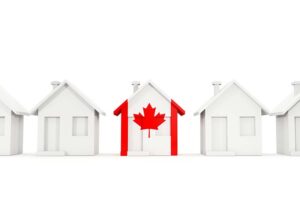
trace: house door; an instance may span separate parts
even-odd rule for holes
[[[300,151],[300,117],[296,117],[295,120],[295,149],[296,151]]]
[[[142,131],[140,127],[132,120],[134,120],[133,117],[129,117],[128,120],[128,151],[132,151],[137,152],[142,151],[143,140],[142,137]]]
[[[58,117],[45,117],[45,151],[58,151],[59,149],[59,144],[60,126],[60,118]]]
[[[227,117],[212,117],[212,127],[211,131],[212,135],[211,142],[212,151],[227,151]]]

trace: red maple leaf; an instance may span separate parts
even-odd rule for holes
[[[148,107],[144,108],[143,107],[144,115],[140,114],[142,113],[136,114],[134,114],[134,122],[138,124],[141,128],[141,130],[147,129],[149,130],[148,134],[148,138],[150,138],[150,129],[152,129],[157,130],[160,125],[165,121],[165,114],[161,114],[159,113],[155,115],[155,112],[156,108],[153,108],[149,102]]]

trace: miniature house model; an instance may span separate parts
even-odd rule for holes
[[[277,141],[277,151],[279,154],[292,155],[296,155],[300,156],[300,82],[293,82],[292,84],[294,87],[294,93],[288,97],[277,107],[275,109],[271,114],[276,116],[276,123],[277,129],[276,127]]]
[[[262,115],[268,114],[267,110],[243,88],[236,82],[232,82],[220,89],[221,82],[213,82],[214,90],[214,96],[195,113],[195,115],[200,115],[201,137],[201,153],[207,155],[262,155],[261,121]]]
[[[32,112],[34,115],[38,115],[38,154],[43,155],[93,155],[98,154],[99,141],[99,115],[104,113],[88,99],[79,92],[78,89],[68,82],[52,82],[53,88],[52,92],[37,105]]]
[[[27,111],[13,98],[6,92],[0,87],[0,155],[10,155],[21,154],[23,150],[23,116],[27,114]]]
[[[171,99],[164,94],[156,85],[151,82],[147,83],[139,89],[140,82],[133,82],[134,92],[132,96],[118,107],[113,113],[117,116],[121,114],[121,156],[132,155],[177,155],[178,150],[177,137],[177,119],[178,115],[184,115],[185,111]]]

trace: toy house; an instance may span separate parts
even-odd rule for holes
[[[240,85],[236,82],[229,83],[221,89],[221,82],[213,82],[214,92],[214,96],[197,111],[194,115],[200,115],[201,137],[201,153],[205,155],[262,155],[262,150],[261,121],[262,115],[268,114],[268,111]]]
[[[300,81],[291,83],[294,87],[294,92],[289,96],[279,105],[272,111],[272,115],[276,116],[276,124],[277,146],[277,151],[279,154],[292,155],[296,156],[296,155],[300,156]]]
[[[11,96],[4,90],[0,87],[0,155],[10,155],[21,154],[23,150],[23,116],[28,114],[26,110]]]
[[[185,112],[176,102],[168,97],[152,82],[147,82],[146,84],[139,88],[140,82],[134,82],[132,83],[134,91],[133,95],[122,103],[114,112],[116,116],[121,115],[121,156],[134,155],[178,155],[178,120],[178,114],[182,116]]]
[[[38,117],[38,155],[96,155],[99,151],[99,119],[100,115],[105,115],[105,113],[94,104],[86,97],[73,85],[66,81],[62,83],[58,82],[52,82],[53,89],[49,95],[47,96],[33,109],[32,114],[37,115]]]

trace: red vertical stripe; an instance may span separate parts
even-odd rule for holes
[[[121,113],[121,151],[120,155],[123,156],[127,156],[128,148],[128,101],[126,100],[123,104],[123,105]]]
[[[177,123],[178,111],[175,104],[174,103],[173,99],[171,102],[171,123],[170,127],[171,135],[171,155],[174,156],[178,155],[178,127]]]

